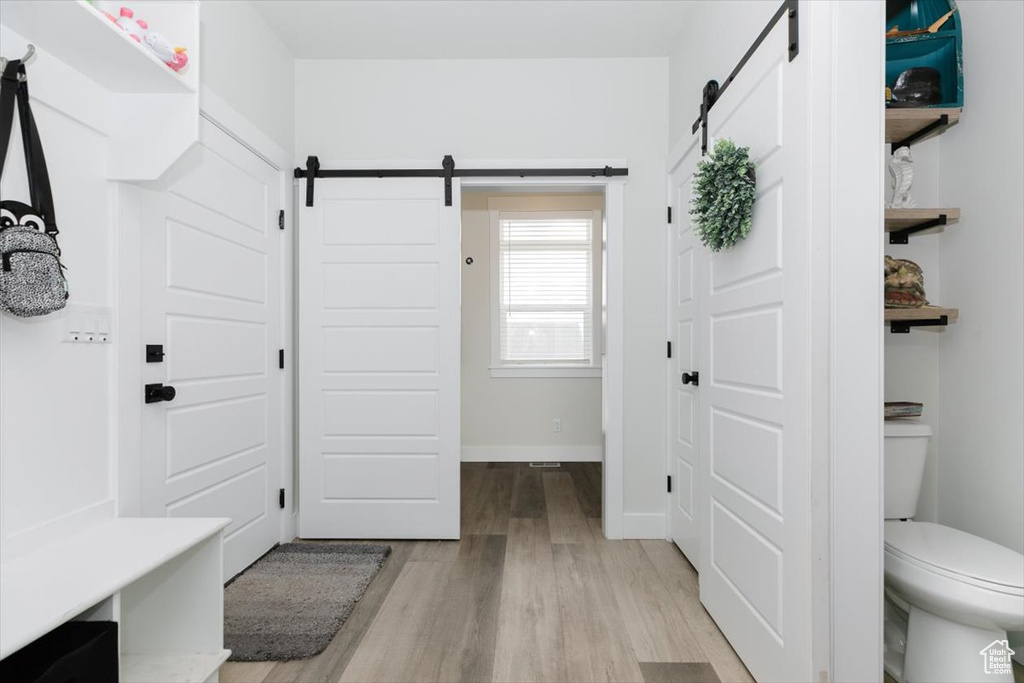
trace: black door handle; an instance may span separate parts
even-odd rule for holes
[[[145,387],[145,403],[168,402],[173,401],[176,395],[176,391],[173,386],[157,383],[155,384],[147,384]]]
[[[691,384],[695,386],[699,386],[699,373],[695,371],[691,373],[682,373],[682,382],[684,385]]]

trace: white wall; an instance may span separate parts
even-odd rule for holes
[[[491,378],[491,281],[489,193],[485,191],[463,191],[462,224],[462,437],[463,459],[473,459],[484,456],[508,460],[517,449],[567,448],[600,460],[603,441],[601,418],[601,378]],[[535,195],[521,198],[534,211],[565,209],[565,204],[551,204],[564,197],[553,195]],[[579,210],[603,209],[603,195],[577,195],[569,198]],[[554,433],[552,425],[554,418],[562,418],[562,433]],[[551,451],[550,456],[542,453],[530,459],[568,458]],[[472,266],[464,263],[466,256],[474,259]]]
[[[917,329],[908,334],[892,334],[885,329],[885,401],[911,401],[923,403],[922,421],[932,426],[934,434],[930,442],[916,518],[923,521],[937,521],[939,451],[945,429],[940,418],[940,351],[949,336],[949,330],[941,332]],[[908,259],[920,265],[923,271],[926,293],[929,301],[937,305],[950,305],[943,296],[941,272],[939,266],[939,244],[946,237],[942,234],[912,236],[907,245],[890,245],[886,237],[883,247],[886,254],[895,258]],[[920,207],[947,206],[949,202],[940,196],[938,186],[938,166],[940,138],[934,138],[913,146],[914,172],[912,195]],[[891,192],[886,170],[887,201]],[[890,161],[887,152],[885,162]]]
[[[294,89],[294,58],[249,0],[216,0],[201,4],[201,81],[282,148],[289,151],[293,149],[295,122],[292,96]]]
[[[940,408],[941,437],[938,472],[938,521],[1024,552],[1024,361],[1024,212],[1021,207],[1024,184],[1024,93],[1024,47],[1008,28],[1024,26],[1024,3],[995,1],[959,3],[963,23],[965,102],[961,123],[940,138],[939,194],[942,204],[962,208],[961,223],[942,234],[939,250],[943,303],[960,308],[960,322],[947,331],[939,349]]]
[[[114,443],[113,415],[116,331],[113,344],[62,344],[65,311],[41,318],[23,319],[0,313],[0,550],[6,559],[43,540],[66,520],[111,516],[114,508]],[[35,115],[49,168],[62,249],[71,291],[70,308],[84,304],[114,308],[114,231],[106,171],[108,111],[112,105],[109,93],[40,49],[35,60],[28,68]],[[0,193],[4,198],[28,200],[27,189],[17,116]],[[26,40],[0,26],[4,56],[23,54]]]
[[[713,79],[723,82],[780,5],[782,0],[730,0],[726,2],[691,2],[687,25],[692,29],[684,30],[669,59],[669,104],[671,115],[669,119],[668,144],[670,148],[682,139],[691,136],[691,126],[698,116],[704,86],[708,80]]]
[[[664,346],[665,274],[664,270],[665,148],[667,129],[666,59],[539,59],[535,60],[326,61],[298,60],[296,70],[296,158],[316,154],[325,165],[333,159],[421,159],[438,164],[445,153],[459,159],[626,159],[629,171],[625,202],[625,389],[624,510],[628,513],[664,513]]]

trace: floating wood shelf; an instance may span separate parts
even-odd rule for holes
[[[912,327],[943,327],[958,322],[958,309],[933,306],[926,306],[920,308],[906,309],[886,308],[884,314],[884,321],[890,324],[891,333],[908,333]]]
[[[893,150],[933,137],[942,133],[950,127],[958,123],[962,108],[886,108],[885,142],[893,145]]]
[[[941,232],[946,225],[957,223],[960,218],[960,208],[915,208],[913,209],[885,209],[884,230],[890,234],[889,244],[904,244],[908,243],[910,235],[924,231],[935,232]]]

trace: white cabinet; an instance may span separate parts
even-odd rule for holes
[[[0,565],[0,658],[5,657],[69,620],[112,620],[119,623],[121,681],[168,683],[217,680],[217,672],[230,653],[223,648],[222,532],[228,519],[141,519],[121,518],[104,522],[84,532]]]

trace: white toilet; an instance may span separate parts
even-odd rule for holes
[[[1013,682],[1012,671],[1004,674],[986,672],[987,663],[999,669],[998,661],[988,662],[981,651],[997,641],[1007,641],[1007,632],[1024,631],[1024,555],[980,537],[938,524],[914,521],[931,430],[929,426],[915,421],[891,420],[885,422],[884,569],[887,601],[885,670],[897,680],[909,683],[971,681]],[[998,660],[1000,645],[995,646],[993,656]]]

